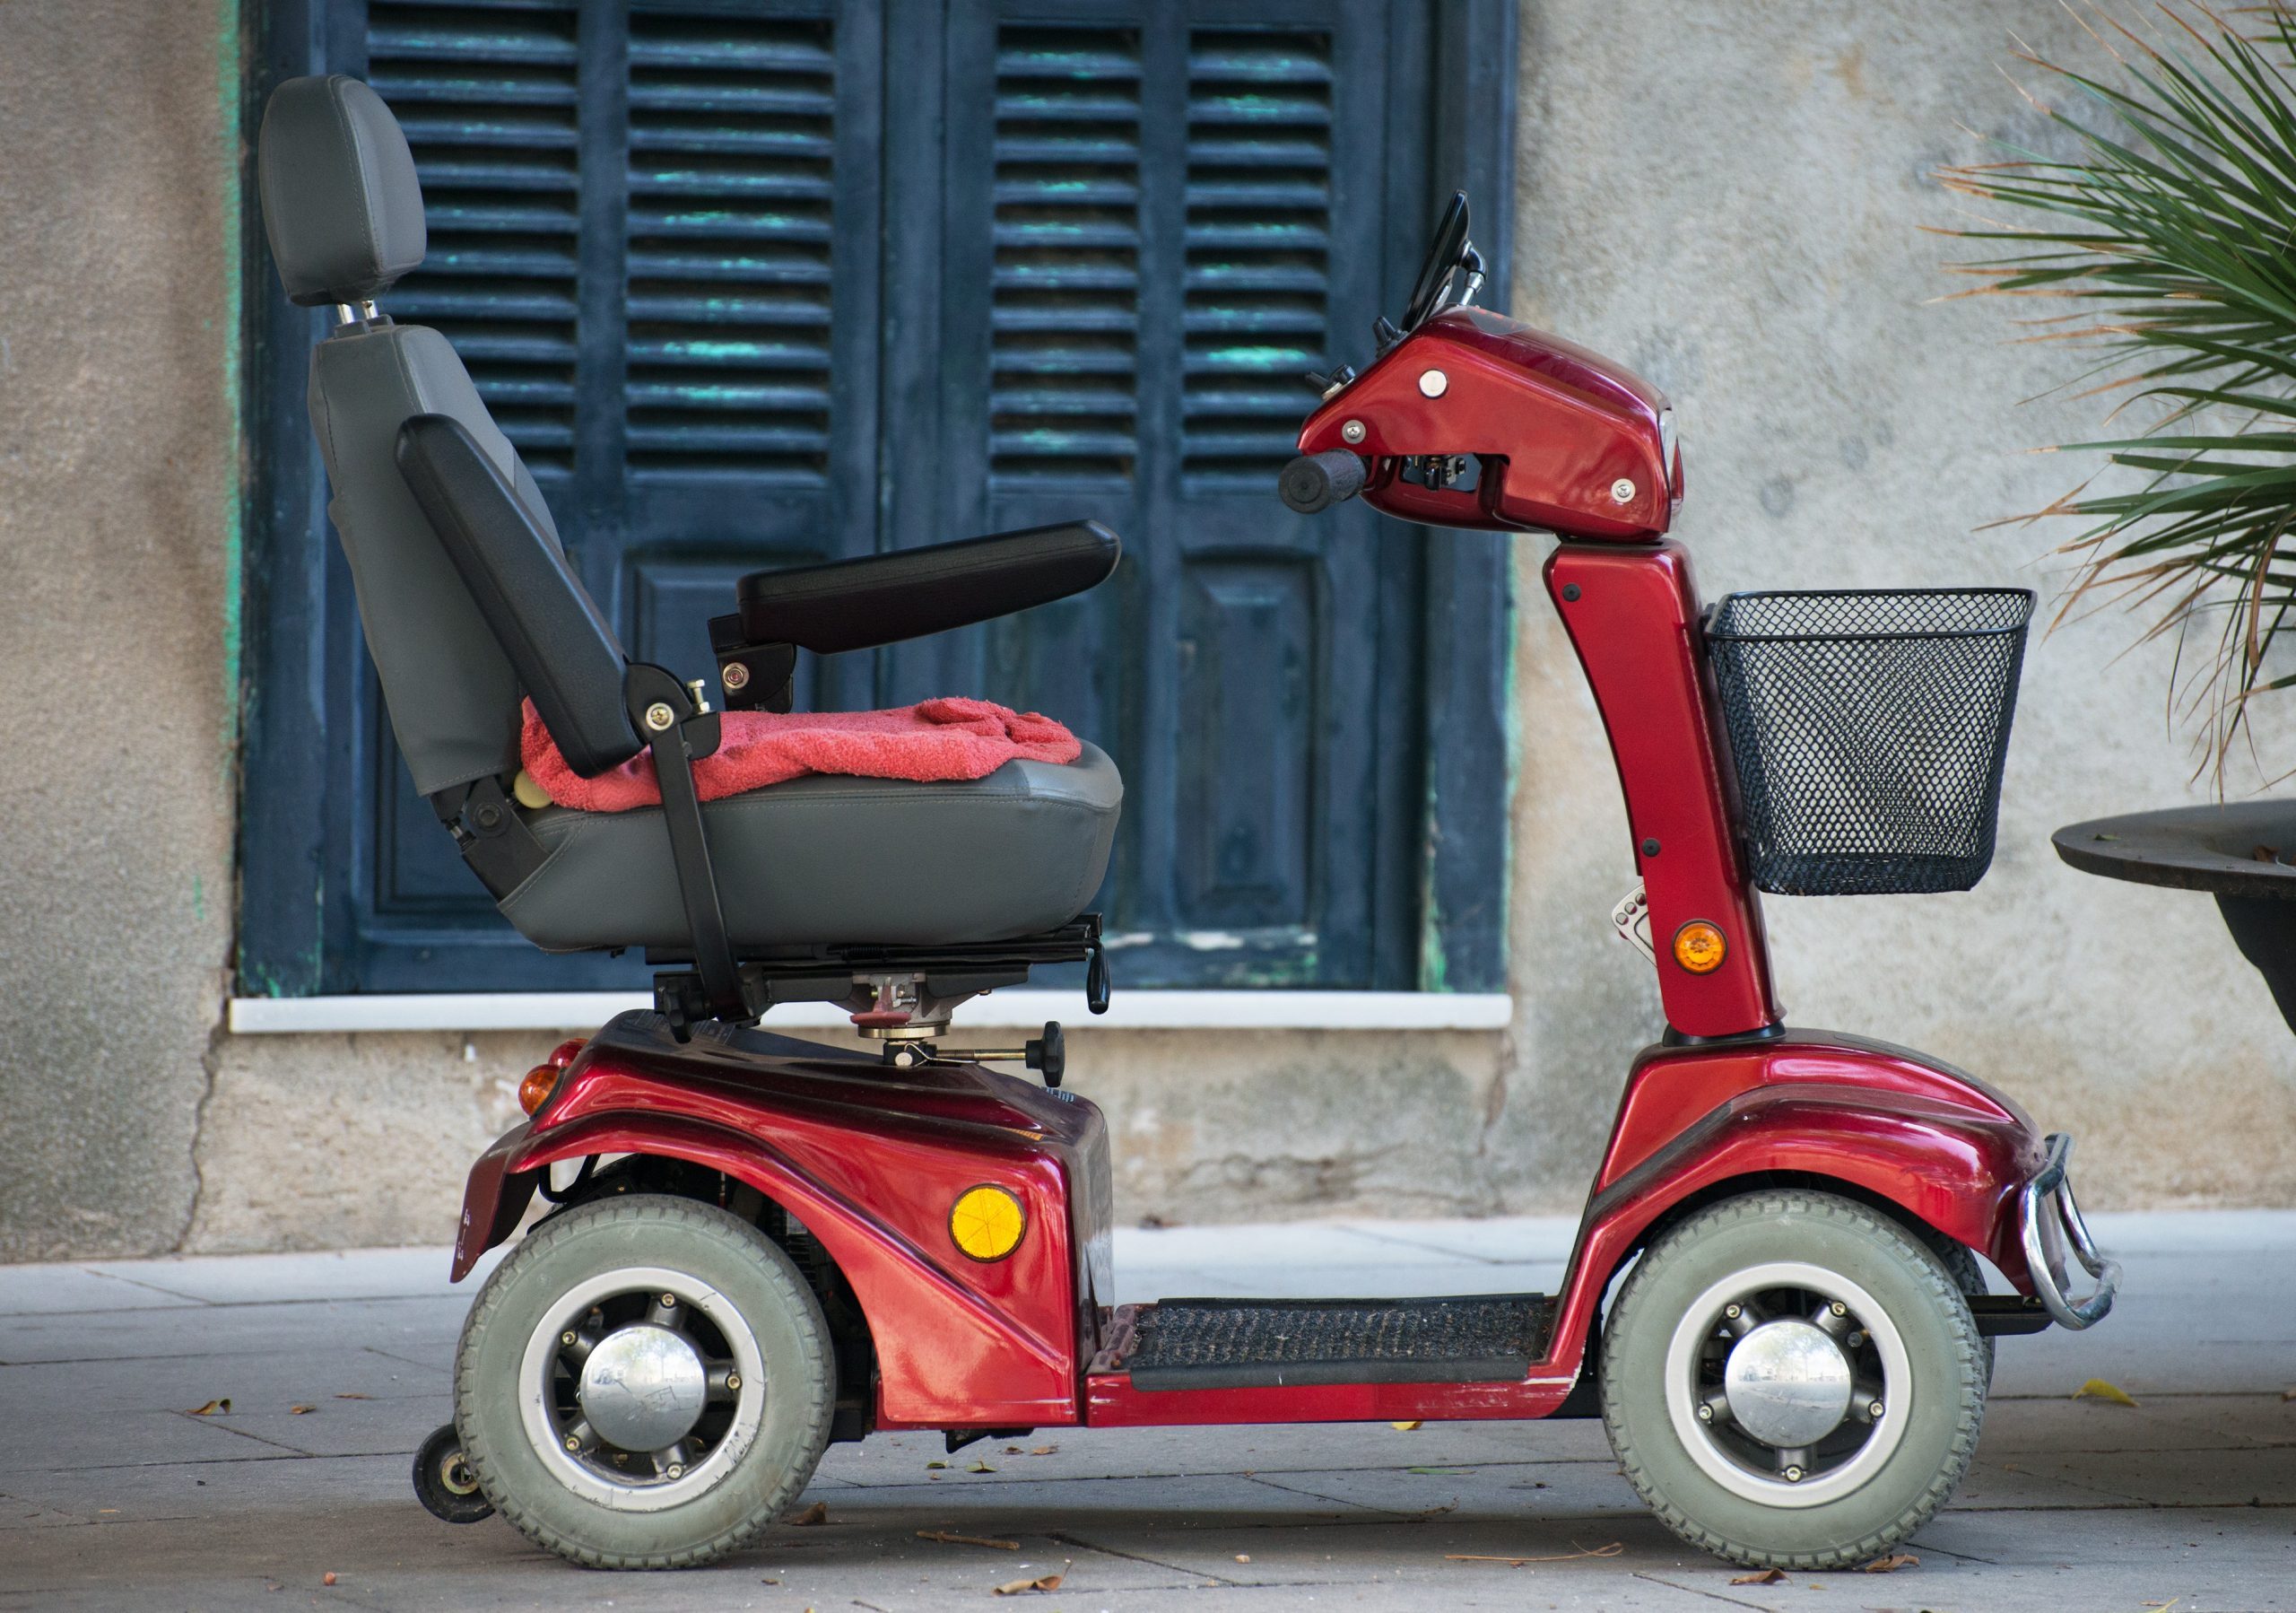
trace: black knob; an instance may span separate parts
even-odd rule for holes
[[[1347,449],[1340,449],[1293,458],[1280,474],[1278,493],[1285,505],[1300,513],[1313,514],[1353,496],[1365,485],[1367,468],[1361,457]]]
[[[1044,1027],[1043,1037],[1025,1042],[1024,1059],[1027,1068],[1040,1072],[1048,1087],[1060,1087],[1065,1073],[1065,1036],[1058,1022],[1048,1022]]]

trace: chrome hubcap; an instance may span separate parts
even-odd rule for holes
[[[678,1504],[720,1483],[754,1443],[762,1426],[768,1385],[761,1349],[753,1330],[725,1295],[688,1274],[663,1268],[631,1267],[599,1274],[570,1288],[538,1320],[524,1353],[520,1386],[522,1421],[537,1453],[557,1478],[578,1494],[616,1511],[647,1512]]]
[[[692,1430],[708,1403],[707,1370],[698,1351],[686,1337],[658,1325],[639,1324],[622,1327],[598,1342],[582,1363],[577,1399],[583,1413],[600,1436],[623,1450],[650,1452],[674,1445]]]
[[[1832,1337],[1809,1321],[1781,1319],[1760,1324],[1729,1347],[1723,1372],[1726,1398],[1733,1421],[1753,1438],[1775,1448],[1812,1446],[1839,1427],[1848,1411],[1854,1385],[1850,1363]]]
[[[1733,1495],[1773,1506],[1799,1509],[1837,1500],[1869,1482],[1901,1442],[1912,1402],[1911,1365],[1897,1326],[1867,1291],[1837,1272],[1803,1261],[1776,1261],[1749,1267],[1716,1282],[1687,1306],[1674,1325],[1665,1367],[1667,1416],[1685,1452],[1702,1472]]]

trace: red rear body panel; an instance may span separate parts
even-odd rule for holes
[[[637,1153],[689,1161],[750,1184],[797,1218],[839,1264],[868,1319],[878,1356],[878,1426],[1053,1426],[1077,1421],[1077,1365],[1097,1348],[1100,1307],[1109,1303],[1109,1180],[1104,1125],[1095,1107],[970,1064],[935,1064],[909,1070],[757,1032],[675,1044],[650,1014],[620,1019],[588,1044],[535,1119],[500,1138],[473,1169],[456,1259],[457,1277],[517,1224],[543,1166],[590,1155]],[[958,1250],[947,1229],[950,1208],[967,1189],[985,1182],[1010,1188],[1024,1205],[1028,1231],[1010,1259],[976,1262]]]

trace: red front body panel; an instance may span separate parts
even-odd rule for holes
[[[1109,1197],[1104,1126],[1095,1107],[970,1064],[935,1064],[910,1070],[755,1032],[738,1033],[740,1050],[700,1036],[681,1047],[643,1014],[614,1022],[578,1057],[536,1119],[500,1138],[473,1169],[456,1259],[457,1277],[516,1225],[543,1166],[596,1154],[640,1153],[690,1161],[751,1185],[799,1219],[839,1266],[869,1321],[878,1359],[878,1426],[1054,1426],[1077,1421],[1079,1366],[1097,1347],[1100,1308],[1110,1303],[1108,1246]],[[963,1190],[987,1181],[1011,1189],[1026,1208],[1027,1233],[1010,1259],[977,1262],[957,1249],[948,1231],[949,1210]]]
[[[1977,1079],[1906,1050],[1824,1032],[1791,1032],[1772,1040],[1720,1047],[1648,1048],[1636,1059],[1566,1277],[1547,1356],[1520,1383],[1392,1384],[1140,1391],[1121,1373],[1088,1378],[1087,1419],[1092,1426],[1544,1417],[1562,1402],[1580,1374],[1589,1330],[1613,1273],[1668,1210],[1742,1180],[1748,1190],[1781,1175],[1843,1186],[1891,1204],[1992,1259],[2022,1292],[2031,1288],[2018,1245],[2017,1191],[2042,1163],[2041,1143],[2023,1113]]]
[[[1573,344],[1484,310],[1466,308],[1440,312],[1404,339],[1309,418],[1298,439],[1301,454],[1345,448],[1374,463],[1365,501],[1400,518],[1463,528],[1551,531],[1587,540],[1637,541],[1665,534],[1681,497],[1680,465],[1661,432],[1665,397],[1626,369]],[[1483,459],[1481,484],[1471,491],[1429,489],[1398,478],[1397,457],[1465,454]],[[1632,484],[1633,493],[1622,502],[1613,492],[1622,481]],[[1440,391],[1430,396],[1430,374],[1440,375]],[[1363,429],[1358,439],[1344,434],[1351,421]]]

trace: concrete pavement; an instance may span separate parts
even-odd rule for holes
[[[1073,1610],[1493,1608],[1939,1609],[2296,1609],[2296,1213],[2230,1212],[2095,1217],[2129,1272],[2118,1313],[2092,1333],[2005,1341],[1980,1457],[1955,1503],[1911,1545],[1920,1564],[1889,1575],[1797,1574],[1767,1586],[1734,1583],[1741,1572],[1685,1550],[1639,1508],[1594,1422],[1067,1432],[973,1445],[944,1467],[937,1437],[894,1434],[831,1450],[811,1495],[827,1506],[822,1525],[781,1530],[726,1565],[681,1576],[578,1572],[533,1549],[500,1521],[452,1529],[422,1513],[406,1483],[411,1451],[448,1414],[447,1368],[468,1295],[444,1284],[444,1253],[427,1250],[0,1268],[0,1608],[446,1609],[544,1608],[831,1609],[1029,1606]],[[1118,1234],[1118,1280],[1127,1300],[1165,1294],[1456,1293],[1552,1288],[1573,1228],[1559,1218],[1163,1229]],[[2092,1375],[2126,1388],[2137,1408],[2066,1398]],[[1057,1591],[997,1600],[996,1584],[1062,1573]],[[919,1530],[1011,1541],[1013,1550],[919,1539]]]

